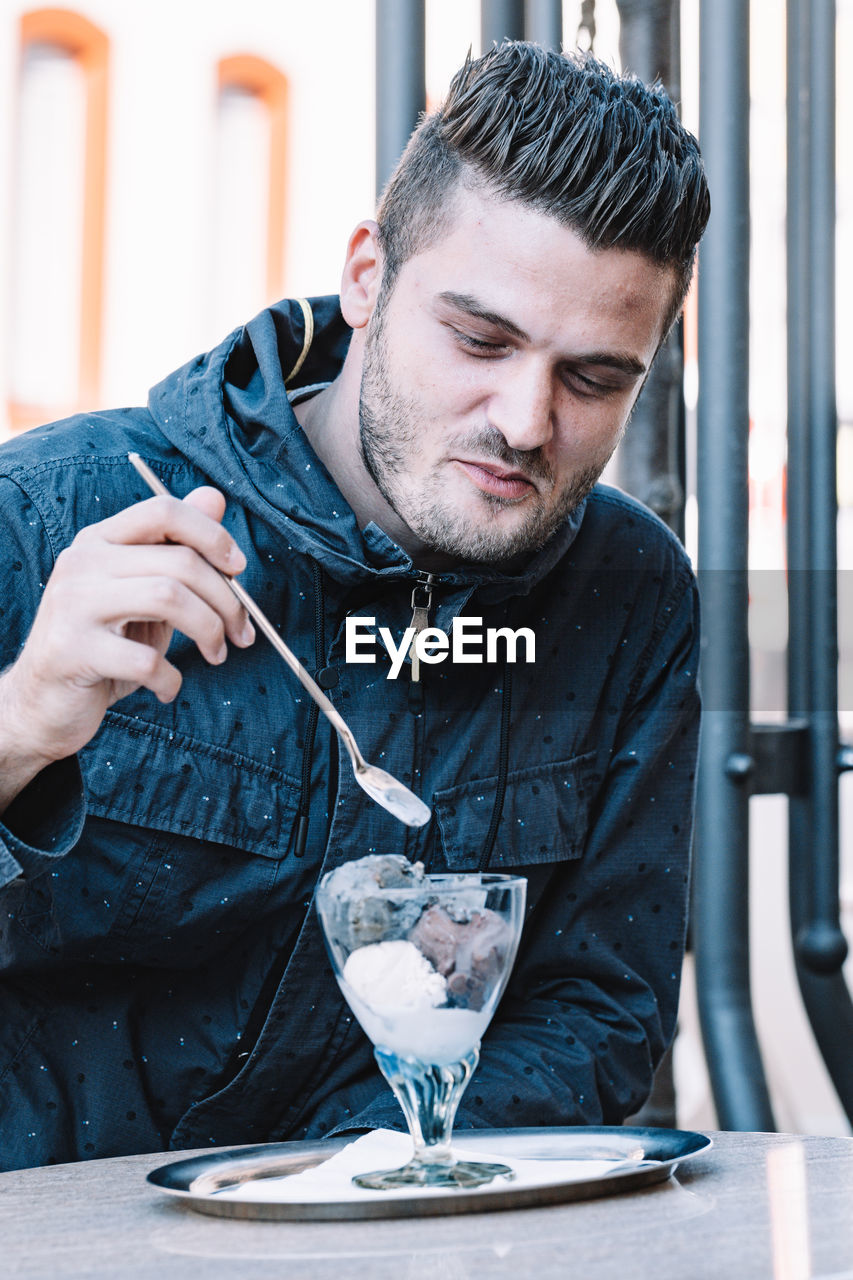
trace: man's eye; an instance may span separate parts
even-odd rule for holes
[[[492,355],[502,353],[505,349],[505,344],[482,339],[460,330],[454,330],[457,340],[465,349],[480,355]]]
[[[576,370],[568,370],[564,376],[568,386],[582,395],[595,396],[605,396],[614,392],[619,389],[610,384],[601,382],[590,378]]]

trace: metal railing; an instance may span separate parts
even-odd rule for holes
[[[789,635],[788,650],[788,719],[781,724],[755,725],[749,721],[749,655],[747,635],[748,250],[749,234],[748,137],[748,0],[704,0],[701,10],[701,79],[700,134],[715,208],[700,254],[699,556],[704,622],[702,684],[705,707],[699,781],[699,813],[693,915],[700,1016],[719,1123],[729,1129],[773,1128],[772,1115],[752,1015],[749,980],[749,797],[778,792],[789,796],[789,896],[794,955],[802,998],[820,1050],[849,1119],[853,1120],[853,1006],[841,969],[848,948],[839,921],[839,772],[851,762],[839,739],[836,548],[837,539],[835,367],[835,12],[833,0],[788,0],[787,176],[788,394],[787,542]]]
[[[704,708],[700,753],[692,920],[699,1012],[720,1125],[733,1129],[774,1129],[774,1124],[752,1015],[749,964],[749,779],[751,775],[747,566],[748,540],[749,138],[749,0],[716,0],[701,6],[700,124],[702,148],[712,195],[712,214],[699,257],[699,329],[698,474],[700,590],[703,620],[701,675]]]
[[[402,152],[426,102],[425,69],[425,0],[376,0],[376,189],[379,194]]]
[[[853,1004],[841,970],[848,948],[840,926],[838,774],[853,763],[839,740],[838,695],[835,306],[835,0],[788,0],[788,443],[788,544],[790,628],[788,679],[789,714],[806,721],[801,766],[802,787],[791,797],[789,820],[790,907],[796,969],[803,1001],[818,1045],[848,1118],[853,1120]]]

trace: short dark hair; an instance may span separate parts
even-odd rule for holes
[[[619,248],[638,251],[675,271],[675,287],[669,322],[678,314],[691,279],[696,247],[709,217],[710,200],[698,143],[679,120],[675,106],[660,84],[648,86],[634,76],[619,75],[591,54],[557,54],[530,42],[506,41],[475,60],[469,57],[454,77],[444,103],[420,121],[382,195],[377,215],[384,260],[383,293],[391,288],[401,265],[448,230],[456,185],[464,181],[547,214],[577,232],[591,249]]]

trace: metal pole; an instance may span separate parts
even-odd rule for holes
[[[837,774],[838,732],[837,709],[837,506],[836,468],[837,420],[835,385],[835,0],[813,0],[811,7],[811,93],[809,193],[810,199],[810,283],[809,304],[811,381],[809,403],[812,450],[810,511],[809,516],[814,577],[810,615],[814,722],[812,772],[814,787],[814,865],[813,920],[797,946],[804,961],[823,971],[840,969],[847,950],[839,928],[839,827]]]
[[[683,390],[683,326],[678,321],[660,350],[633,414],[630,428],[620,445],[612,465],[615,482],[653,509],[680,538],[684,538],[685,464],[685,410]],[[680,95],[679,5],[676,0],[617,0],[620,25],[620,57],[623,68],[649,83],[659,78],[675,101]],[[633,1123],[673,1127],[677,1123],[673,1057],[671,1049],[658,1067],[651,1096]]]
[[[649,506],[682,538],[684,531],[684,500],[685,496],[683,366],[682,328],[679,323],[672,331],[659,354],[635,410],[629,430],[619,448],[613,466],[615,482]],[[680,96],[679,7],[677,0],[616,0],[620,21],[620,56],[623,67],[649,84],[659,78],[676,102]]]
[[[789,831],[790,906],[797,972],[804,1003],[819,1047],[846,1113],[853,1122],[853,1076],[849,1048],[853,1040],[853,1006],[841,968],[847,949],[839,920],[839,867],[836,542],[835,267],[835,8],[833,0],[788,0],[788,371],[789,415],[788,428],[789,696],[790,714],[806,715],[809,723],[808,795],[791,799]]]
[[[636,74],[648,84],[659,78],[677,99],[679,90],[677,77],[674,84],[672,73],[677,66],[675,34],[679,27],[679,4],[671,0],[617,0],[620,23],[620,59],[625,70]]]
[[[526,38],[541,45],[542,47],[559,52],[562,48],[563,36],[563,23],[562,0],[527,0],[526,21]]]
[[[809,155],[809,83],[810,31],[808,0],[788,0],[787,11],[787,374],[788,421],[786,502],[789,622],[788,715],[807,715],[810,697],[808,671],[810,595],[810,576],[808,570],[809,530],[809,471],[808,390],[810,378],[809,271],[809,206],[808,183]]]
[[[503,39],[524,39],[524,0],[481,0],[481,48],[486,52],[494,43],[500,44]]]
[[[698,409],[698,494],[700,510],[699,568],[703,602],[702,690],[705,705],[698,780],[697,851],[694,875],[693,931],[700,1019],[719,1123],[725,1129],[767,1130],[775,1128],[752,1014],[749,967],[748,779],[750,774],[749,663],[747,627],[749,232],[749,0],[702,0],[700,22],[701,58],[700,112],[701,140],[714,207],[700,254],[699,299],[700,389]]]
[[[426,104],[425,65],[425,0],[376,0],[376,190],[379,195],[400,156]]]

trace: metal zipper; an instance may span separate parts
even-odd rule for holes
[[[419,570],[418,579],[413,589],[411,598],[412,618],[409,625],[415,629],[415,635],[412,640],[408,654],[411,664],[410,673],[412,682],[416,683],[420,681],[420,662],[416,650],[416,642],[418,635],[430,626],[429,613],[432,603],[432,588],[436,578],[431,574]]]

